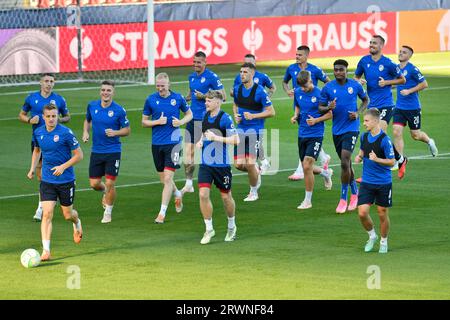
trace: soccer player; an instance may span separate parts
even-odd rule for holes
[[[299,122],[298,139],[299,158],[302,162],[304,174],[305,188],[305,197],[303,201],[296,209],[308,209],[312,207],[312,197],[314,186],[314,174],[319,174],[324,177],[326,190],[331,190],[332,184],[331,176],[333,172],[332,169],[322,169],[314,164],[317,159],[320,151],[323,139],[325,126],[323,122],[332,118],[332,110],[323,115],[318,111],[321,90],[314,86],[311,79],[311,75],[309,71],[303,70],[297,76],[297,81],[300,87],[297,87],[294,92],[295,115],[290,119],[292,123]]]
[[[47,261],[51,259],[50,249],[50,245],[52,230],[52,220],[56,201],[59,200],[63,215],[65,219],[73,223],[73,238],[75,243],[80,243],[83,233],[81,223],[77,212],[73,207],[75,191],[75,175],[73,166],[83,159],[83,153],[76,138],[70,129],[62,125],[58,124],[58,117],[59,111],[56,105],[52,104],[48,104],[43,107],[43,113],[44,125],[36,129],[33,134],[34,148],[30,169],[27,175],[29,179],[33,179],[36,169],[38,163],[42,152],[42,176],[40,184],[40,194],[42,203],[43,213],[41,225],[41,231],[43,250],[41,257],[41,261]]]
[[[244,201],[256,201],[258,198],[258,190],[261,184],[261,175],[259,170],[256,165],[256,160],[258,157],[260,142],[260,133],[264,128],[264,119],[276,115],[271,101],[267,93],[263,87],[253,82],[254,73],[256,69],[252,63],[244,63],[240,69],[240,75],[242,83],[234,88],[234,99],[233,110],[236,123],[238,123],[239,144],[235,146],[234,155],[236,161],[235,165],[238,170],[248,172],[250,191]]]
[[[185,133],[185,156],[184,163],[186,179],[185,185],[182,189],[183,194],[187,192],[194,192],[193,181],[193,176],[195,168],[194,157],[195,144],[198,142],[201,137],[201,124],[206,111],[205,102],[205,95],[210,89],[221,91],[225,102],[226,96],[225,91],[220,79],[214,72],[206,68],[206,56],[204,52],[199,51],[194,54],[193,62],[194,72],[189,75],[189,91],[186,97],[187,102],[192,102],[190,107],[193,114],[193,120],[187,123]]]
[[[367,107],[369,100],[366,93],[361,84],[357,81],[352,79],[348,79],[347,74],[348,62],[339,58],[334,63],[334,73],[335,79],[324,86],[321,93],[319,110],[324,113],[332,110],[333,114],[333,124],[332,129],[333,139],[336,151],[341,161],[341,194],[339,203],[336,209],[336,213],[343,213],[355,210],[357,206],[358,196],[358,192],[353,170],[351,156],[357,141],[360,123],[358,114],[363,112]],[[351,190],[350,202],[347,209],[347,203],[348,191],[349,185]],[[363,101],[358,109],[357,103],[358,97]]]
[[[391,90],[392,85],[401,85],[406,83],[406,79],[402,74],[399,67],[391,60],[383,55],[382,51],[386,40],[381,35],[375,35],[370,39],[369,55],[362,57],[358,63],[355,73],[354,79],[360,82],[362,85],[367,84],[367,91],[370,101],[368,108],[376,108],[380,111],[381,121],[380,123],[382,131],[387,132],[387,128],[392,117],[394,104],[393,96]],[[403,178],[406,167],[407,161],[404,157],[399,154],[394,145],[394,152],[398,161],[399,179]],[[361,79],[364,74],[365,80]]]
[[[356,163],[363,162],[362,180],[359,191],[358,206],[359,217],[364,229],[369,233],[369,239],[364,247],[365,252],[371,252],[378,238],[374,228],[373,222],[369,215],[370,211],[370,207],[375,201],[380,221],[380,229],[381,237],[379,253],[388,253],[388,235],[390,223],[388,215],[388,208],[392,206],[392,180],[390,167],[395,163],[393,147],[390,139],[381,128],[380,123],[380,112],[375,108],[371,108],[366,111],[364,115],[364,126],[367,132],[363,133],[360,140],[361,144],[359,153],[355,158]]]
[[[89,134],[91,127],[93,139],[89,170],[89,177],[90,185],[94,190],[103,192],[102,203],[104,210],[103,218],[100,223],[110,223],[112,219],[112,212],[116,197],[115,183],[119,173],[121,157],[121,144],[120,137],[124,137],[129,135],[131,130],[129,121],[125,109],[114,101],[115,87],[114,82],[106,80],[101,83],[100,94],[100,100],[91,101],[87,107],[86,116],[83,127],[83,134],[82,139],[85,144],[90,138]],[[105,182],[101,182],[104,175],[105,177]]]
[[[154,222],[158,224],[164,223],[168,206],[173,193],[175,200],[175,208],[177,213],[182,212],[182,193],[177,188],[173,180],[176,169],[180,168],[179,164],[181,153],[181,135],[179,127],[192,120],[192,112],[188,106],[184,97],[180,94],[170,90],[170,80],[167,73],[159,73],[156,77],[156,86],[157,92],[148,96],[145,102],[142,118],[142,126],[146,128],[152,128],[152,152],[154,163],[162,184],[164,185],[160,210]],[[180,109],[186,115],[180,120]]]
[[[255,74],[253,79],[254,83],[261,85],[263,88],[267,88],[267,92],[270,98],[275,93],[276,89],[276,85],[268,75],[264,73],[258,72],[256,69]],[[269,160],[265,156],[263,144],[263,134],[261,134],[260,139],[259,159],[261,163],[260,167],[262,176],[266,173],[270,168],[270,164]],[[244,63],[252,63],[256,66],[256,57],[252,54],[246,54],[244,58]],[[240,73],[235,78],[233,86],[230,93],[233,98],[234,88],[235,87],[241,84]]]
[[[311,81],[316,88],[319,80],[326,84],[331,79],[324,73],[322,69],[312,64],[308,63],[308,57],[310,53],[310,49],[307,45],[302,45],[297,48],[296,55],[296,63],[290,65],[286,71],[283,80],[283,89],[290,98],[294,98],[294,90],[299,86],[297,82],[297,76],[301,70],[305,70],[311,72]],[[289,180],[296,181],[304,178],[304,174],[301,160],[299,160],[298,166],[294,173],[288,177]],[[324,168],[327,169],[331,157],[321,149],[319,155],[320,161]],[[289,87],[289,82],[292,78],[292,88]]]
[[[223,96],[221,91],[211,90],[206,94],[206,108],[207,112],[204,117],[202,125],[203,138],[195,145],[202,150],[202,161],[199,167],[198,180],[200,205],[200,209],[205,223],[206,230],[200,244],[208,244],[215,235],[212,218],[213,208],[210,198],[210,190],[212,182],[219,189],[223,203],[228,219],[228,230],[226,235],[224,241],[230,242],[235,240],[237,229],[235,221],[235,202],[231,194],[232,176],[230,162],[227,147],[228,144],[235,145],[239,143],[239,137],[234,127],[232,118],[220,108],[223,101]]]
[[[403,132],[403,128],[408,124],[411,136],[414,140],[423,142],[428,144],[432,156],[434,157],[439,153],[434,140],[430,138],[424,131],[421,131],[421,107],[418,92],[427,88],[428,84],[425,78],[421,73],[420,70],[409,61],[413,54],[413,49],[408,46],[402,46],[398,56],[400,64],[398,65],[403,75],[406,79],[406,84],[397,86],[397,98],[396,105],[393,116],[393,126],[394,144],[399,154],[403,156],[404,149]]]
[[[55,84],[55,75],[50,73],[44,73],[40,79],[40,91],[32,93],[26,98],[19,115],[19,121],[32,125],[32,133],[38,128],[44,125],[44,120],[42,115],[44,106],[50,104],[50,103],[56,105],[60,116],[59,121],[61,123],[67,123],[70,119],[70,114],[65,99],[61,96],[52,91]],[[41,221],[42,215],[42,204],[40,199],[33,219],[36,221]],[[41,181],[41,174],[42,162],[40,159],[36,168],[36,175],[38,180]],[[35,146],[32,139],[31,146],[31,151],[33,152]],[[31,116],[27,116],[29,112]]]

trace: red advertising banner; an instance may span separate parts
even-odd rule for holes
[[[369,40],[373,34],[381,34],[387,41],[384,52],[388,54],[396,52],[397,34],[396,13],[376,13],[374,14],[351,14],[255,18],[216,20],[164,22],[155,23],[155,62],[157,67],[190,65],[195,52],[199,50],[206,52],[209,64],[230,63],[240,62],[245,54],[250,52],[256,55],[258,60],[290,60],[295,58],[296,47],[306,43],[311,49],[311,57],[322,57],[364,55],[368,53]],[[147,67],[147,27],[145,23],[101,25],[84,26],[82,31],[83,57],[83,71],[138,68]],[[77,70],[77,50],[76,31],[62,26],[59,30],[59,50],[60,72],[73,72]]]

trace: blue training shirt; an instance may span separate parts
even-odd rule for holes
[[[202,120],[206,112],[205,99],[200,100],[195,97],[195,92],[196,90],[202,93],[202,94],[206,94],[210,89],[215,90],[219,90],[223,89],[223,85],[219,77],[213,72],[206,68],[203,73],[199,75],[195,72],[188,76],[189,86],[191,94],[191,109],[193,113],[193,120]]]
[[[297,81],[297,76],[302,70],[299,65],[300,64],[294,63],[289,66],[286,71],[283,80],[286,84],[287,83],[292,79],[292,88],[294,89],[300,86],[298,84]],[[323,82],[325,82],[327,76],[321,68],[309,63],[307,63],[307,67],[303,70],[309,71],[311,74],[311,79],[313,83],[314,86],[317,86],[319,80]]]
[[[263,87],[270,88],[273,86],[273,82],[272,80],[267,74],[256,71],[255,70],[255,74],[253,78],[254,83],[261,85]],[[233,88],[241,84],[242,83],[241,78],[239,73],[235,78]]]
[[[362,182],[381,185],[388,184],[392,183],[391,167],[382,165],[375,162],[368,158],[364,157],[363,158]],[[381,142],[381,146],[384,152],[387,159],[394,159],[394,152],[392,143],[389,137],[386,135]],[[383,132],[382,130],[377,136],[372,136],[370,132],[366,132],[361,135],[360,140],[361,146],[364,136],[368,134],[368,142],[373,143]]]
[[[321,92],[320,88],[314,87],[312,91],[308,92],[303,91],[301,87],[297,87],[294,92],[294,105],[300,109],[299,119],[298,122],[299,122],[298,137],[301,138],[324,137],[325,122],[320,122],[312,126],[309,126],[306,121],[311,116],[315,118],[318,118],[322,116],[318,109]]]
[[[230,158],[228,152],[227,144],[215,141],[208,141],[203,136],[202,158],[200,163],[213,167],[229,167],[231,164]],[[237,133],[231,116],[226,113],[225,112],[220,120],[220,129],[226,130],[227,137],[234,135]],[[208,122],[213,124],[218,115],[214,117],[208,116]],[[216,132],[215,132],[217,134],[221,134]]]
[[[106,129],[120,130],[121,128],[128,127],[130,124],[127,118],[126,111],[122,106],[113,101],[112,101],[111,105],[105,108],[101,104],[101,100],[96,100],[89,103],[87,107],[86,118],[87,121],[92,123],[92,135],[93,139],[92,150],[93,153],[116,153],[121,152],[121,146],[120,137],[117,136],[113,137],[108,137],[105,132]]]
[[[60,115],[65,116],[69,113],[66,102],[64,98],[58,94],[52,92],[49,97],[45,98],[41,95],[40,91],[29,94],[25,100],[22,110],[28,113],[29,111],[32,117],[39,115],[39,124],[33,124],[32,127],[33,132],[39,127],[45,125],[43,118],[43,110],[44,106],[51,103],[57,106]]]
[[[400,68],[390,59],[384,56],[382,56],[376,63],[372,58],[370,54],[360,59],[356,68],[355,73],[356,76],[360,76],[364,75],[367,82],[367,90],[370,100],[368,108],[372,108],[393,107],[394,105],[393,96],[391,90],[391,85],[380,87],[378,84],[381,76],[385,80],[391,80],[396,79],[401,76]]]
[[[245,130],[249,129],[253,129],[256,131],[264,129],[264,119],[258,119],[246,120],[244,116],[244,112],[254,113],[260,113],[264,111],[266,107],[273,106],[270,98],[265,90],[262,86],[258,85],[255,94],[255,102],[259,103],[263,106],[261,110],[253,110],[242,107],[238,105],[237,101],[237,97],[239,90],[239,86],[235,86],[233,91],[234,93],[234,101],[238,109],[238,113],[241,117],[241,121],[236,128]],[[248,90],[242,84],[242,97],[249,97],[252,90],[252,86]]]
[[[36,129],[33,134],[33,139],[36,144],[36,146],[40,148],[42,153],[42,181],[49,183],[58,184],[68,183],[75,180],[74,168],[70,167],[65,170],[62,175],[58,176],[53,175],[52,168],[63,164],[72,158],[72,150],[79,148],[79,143],[71,130],[63,125],[59,124],[53,130],[49,132],[45,125]]]
[[[341,85],[335,80],[328,82],[322,89],[319,103],[327,105],[336,98],[336,107],[333,111],[333,120],[332,131],[333,135],[340,135],[352,131],[359,132],[360,122],[359,117],[355,120],[351,120],[349,117],[349,112],[355,112],[359,109],[357,103],[358,97],[363,100],[367,95],[363,87],[358,81],[348,78],[345,84]]]
[[[180,110],[186,113],[189,109],[185,99],[181,94],[171,91],[170,92],[169,96],[165,98],[163,97],[157,92],[148,96],[144,104],[143,115],[151,117],[152,120],[156,120],[160,118],[162,113],[167,117],[167,123],[164,125],[159,125],[152,127],[152,145],[159,145],[178,144],[182,139],[180,129],[181,128],[172,126],[172,116],[180,120]]]
[[[400,91],[412,88],[425,81],[425,77],[421,74],[420,70],[415,66],[411,63],[409,61],[403,69],[398,65],[403,75],[406,79],[406,83],[402,85],[397,85],[397,95],[396,108],[403,110],[413,110],[420,109],[421,107],[419,99],[419,93],[415,92],[406,96],[401,95]]]

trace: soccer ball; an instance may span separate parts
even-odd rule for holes
[[[34,249],[27,249],[22,252],[21,257],[21,264],[26,268],[30,268],[35,267],[39,265],[41,260],[40,255],[38,251]]]

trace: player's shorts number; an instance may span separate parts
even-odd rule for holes
[[[380,119],[382,119],[386,116],[387,110],[388,109],[383,109],[380,114]]]
[[[355,145],[356,144],[357,136],[352,136],[352,145]]]
[[[317,142],[315,142],[314,149],[315,151],[319,151],[321,146],[321,143]]]
[[[224,185],[229,185],[230,183],[230,178],[227,174],[227,176],[224,176]]]
[[[420,120],[419,121],[420,116],[415,116],[414,119],[413,123],[414,121],[414,125],[418,126],[416,125],[418,125]]]
[[[173,156],[173,160],[174,164],[177,164],[179,162],[180,154],[179,152],[174,152]]]

